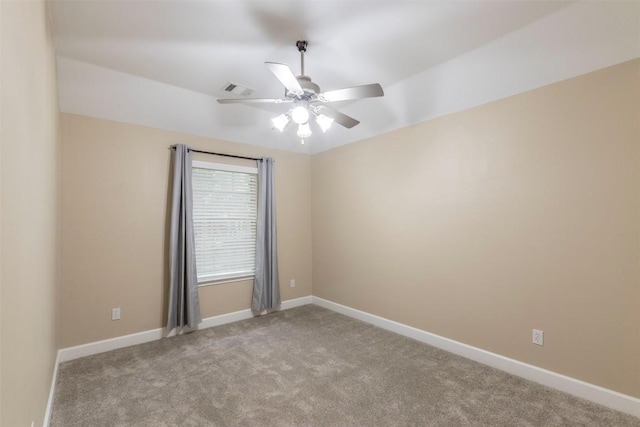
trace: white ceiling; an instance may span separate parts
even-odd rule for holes
[[[51,10],[58,63],[60,107],[62,111],[299,152],[314,153],[521,92],[640,56],[640,2],[478,1],[370,1],[358,0],[232,1],[63,1],[53,1]],[[256,89],[251,97],[281,97],[284,89],[264,65],[264,61],[284,62],[299,74],[299,56],[294,42],[301,38],[309,41],[304,70],[324,90],[378,82],[385,89],[385,97],[332,104],[362,122],[350,131],[335,125],[324,135],[317,129],[302,147],[292,126],[283,133],[272,129],[269,119],[288,107],[277,105],[259,107],[216,104],[216,98],[232,97],[220,91],[228,81]]]

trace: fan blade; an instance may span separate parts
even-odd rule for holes
[[[268,68],[285,87],[289,91],[297,95],[302,95],[304,92],[302,88],[291,70],[287,65],[278,63],[269,62],[265,62]]]
[[[352,128],[360,123],[359,121],[349,116],[331,108],[324,106],[318,106],[315,111],[320,114],[322,114],[334,120],[334,122],[348,129]]]
[[[371,84],[346,88],[325,92],[319,95],[318,98],[321,102],[333,102],[366,98],[383,96],[384,94],[382,87],[376,83],[375,84]]]
[[[266,98],[247,98],[245,99],[217,99],[217,102],[221,104],[242,103],[250,104],[255,103],[259,103],[266,104],[264,103],[272,104],[276,104],[293,102],[292,99]]]

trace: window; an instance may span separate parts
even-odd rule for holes
[[[257,169],[228,165],[194,161],[192,170],[193,202],[193,213],[198,283],[221,281],[254,276],[255,270],[257,200]]]

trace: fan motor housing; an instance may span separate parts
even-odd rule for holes
[[[320,92],[320,88],[317,84],[313,83],[310,77],[306,76],[297,76],[296,78],[305,93],[301,98],[307,98],[316,95]],[[287,90],[287,96],[289,93]]]

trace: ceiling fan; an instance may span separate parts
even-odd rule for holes
[[[217,99],[219,104],[243,103],[245,104],[264,103],[278,104],[285,103],[293,104],[292,108],[286,113],[272,119],[275,128],[283,132],[291,120],[298,125],[297,135],[302,138],[302,142],[312,134],[309,125],[309,119],[313,117],[322,130],[326,132],[333,122],[349,129],[361,122],[324,104],[335,102],[383,96],[384,94],[382,87],[377,83],[322,92],[319,86],[312,81],[310,77],[305,75],[304,64],[304,57],[308,44],[306,40],[300,40],[295,43],[301,55],[301,74],[296,77],[287,65],[273,62],[265,62],[268,68],[283,85],[285,89],[284,98],[256,98],[234,99]]]

